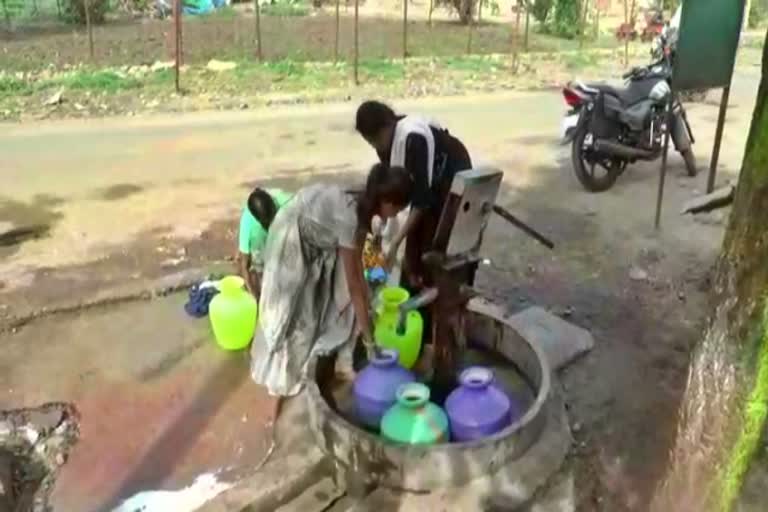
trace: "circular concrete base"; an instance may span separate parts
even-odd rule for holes
[[[392,443],[359,428],[340,416],[325,400],[318,385],[324,360],[313,360],[309,371],[313,379],[308,383],[306,393],[311,430],[319,446],[347,476],[348,485],[372,485],[412,491],[428,491],[440,488],[462,486],[501,479],[489,485],[496,488],[519,489],[521,480],[537,481],[540,486],[560,465],[568,450],[570,439],[563,403],[553,389],[551,369],[542,351],[517,334],[506,321],[508,316],[503,309],[482,299],[473,299],[468,305],[465,325],[467,339],[485,349],[496,353],[514,364],[535,392],[535,400],[522,418],[498,434],[477,441],[426,446],[411,446]]]

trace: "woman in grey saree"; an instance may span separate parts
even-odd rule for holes
[[[312,357],[342,350],[351,361],[353,341],[359,333],[368,348],[373,342],[367,290],[363,277],[362,260],[362,246],[374,215],[389,219],[406,207],[411,190],[411,177],[400,167],[391,168],[378,164],[371,169],[364,191],[352,192],[333,185],[315,184],[302,189],[277,214],[270,229],[264,253],[264,271],[259,309],[259,325],[251,347],[251,374],[255,382],[266,387],[271,395],[292,396],[302,390],[307,364]]]

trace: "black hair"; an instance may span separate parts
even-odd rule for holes
[[[261,224],[264,229],[268,231],[272,223],[277,212],[277,206],[274,200],[268,192],[261,188],[257,187],[250,194],[247,201],[247,207],[250,212]]]
[[[377,135],[381,130],[397,121],[397,116],[393,110],[387,105],[381,102],[372,100],[369,100],[362,103],[358,108],[356,115],[356,129],[361,135],[367,139],[371,139]]]
[[[357,194],[357,210],[358,230],[365,232],[370,232],[372,219],[378,206],[385,201],[395,205],[405,207],[410,203],[413,184],[411,175],[403,167],[395,166],[391,167],[377,162],[371,169],[367,178],[365,189]]]

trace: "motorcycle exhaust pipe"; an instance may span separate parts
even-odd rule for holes
[[[656,152],[639,148],[635,148],[605,139],[598,139],[595,143],[595,150],[608,155],[629,159],[651,160],[655,158]]]

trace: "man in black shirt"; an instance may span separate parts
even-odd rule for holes
[[[404,166],[413,178],[413,190],[411,198],[411,210],[405,224],[392,242],[387,259],[391,266],[402,240],[406,240],[404,275],[407,283],[415,289],[425,285],[422,255],[431,249],[438,222],[454,176],[457,172],[472,168],[471,159],[463,143],[444,129],[418,116],[399,116],[388,106],[378,101],[365,101],[358,109],[356,117],[356,129],[376,151],[381,162],[386,165]]]

